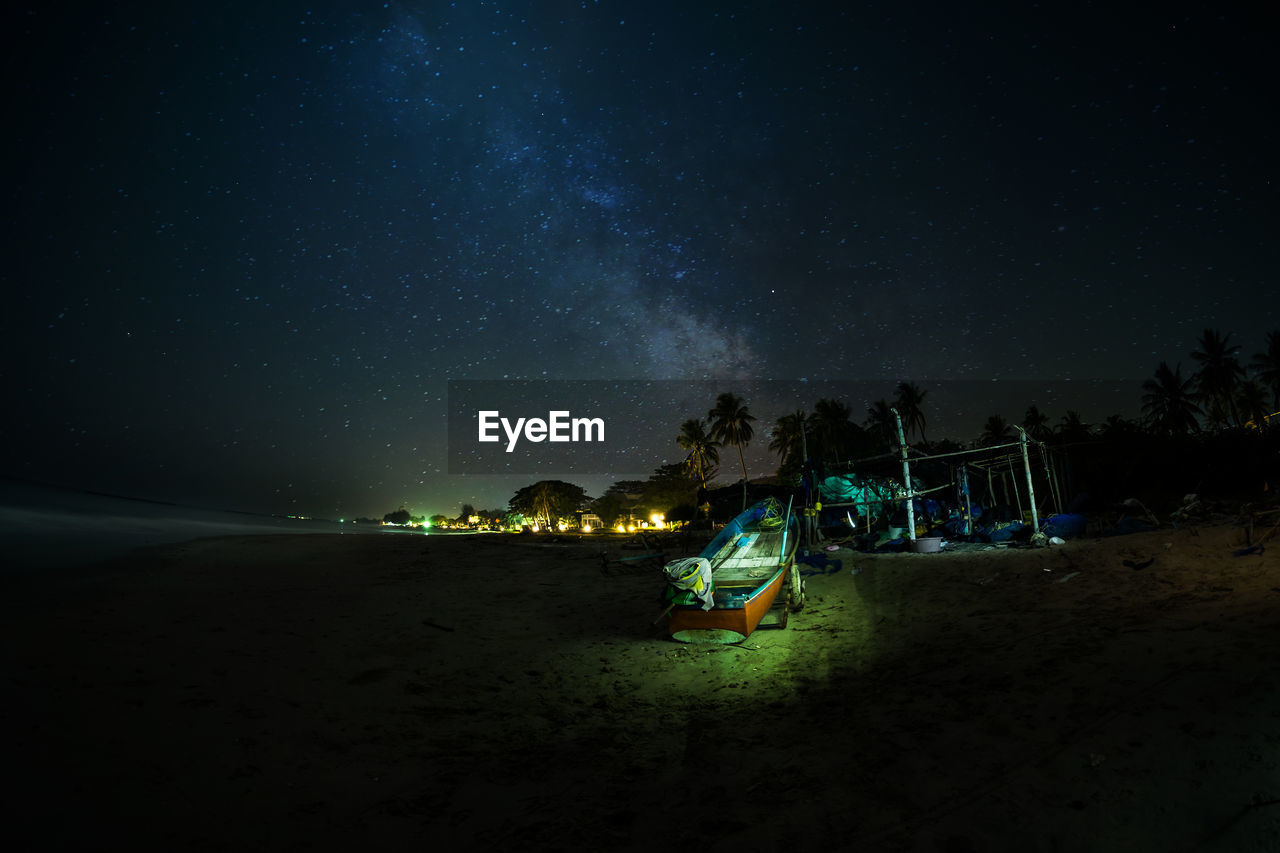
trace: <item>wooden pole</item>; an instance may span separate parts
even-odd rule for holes
[[[1021,449],[1031,509],[1033,533],[1038,531],[1039,527],[1038,520],[1038,511],[1036,506],[1031,468],[1029,461],[1028,448],[1028,441],[1026,431],[1018,425]]]
[[[1023,522],[1023,515],[1024,511],[1021,502],[1020,493],[1017,486],[1016,477],[1014,474],[1013,462],[1012,455],[1009,458],[1009,466],[1008,479],[1006,482],[1011,483],[1019,514],[1018,522]]]
[[[789,498],[787,512],[784,520],[783,535],[781,541],[780,556],[780,560],[785,560],[785,552],[786,540],[789,530],[789,523],[791,515],[792,503],[794,495]]]
[[[653,621],[651,624],[655,625],[670,613],[670,611],[675,607],[675,603],[673,600]]]
[[[1051,490],[1054,498],[1056,510],[1059,514],[1063,513],[1063,506],[1058,482],[1055,469],[1052,463],[1052,456],[1042,443],[1041,449],[1046,471],[1046,475],[1051,485]]]
[[[904,482],[907,492],[907,503],[909,541],[915,541],[915,520],[912,482],[910,476],[908,454],[908,449],[905,439],[901,418],[896,408],[890,409],[895,417],[901,452]]]
[[[800,542],[807,547],[817,543],[817,519],[816,514],[810,514],[811,507],[821,503],[821,494],[820,487],[815,478],[807,492],[802,535]],[[807,478],[814,473],[809,465],[807,450],[807,432],[803,416],[800,420],[802,440],[802,468]]]

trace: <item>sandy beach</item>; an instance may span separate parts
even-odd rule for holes
[[[808,605],[782,630],[759,630],[739,645],[683,646],[655,626],[659,581],[655,573],[601,571],[600,551],[624,557],[620,539],[545,540],[515,535],[269,535],[214,538],[144,549],[109,564],[5,579],[2,608],[7,768],[17,787],[4,800],[4,824],[31,849],[161,846],[185,850],[307,850],[446,845],[440,849],[757,850],[1266,851],[1280,848],[1280,538],[1260,553],[1233,556],[1246,542],[1244,528],[1225,519],[1215,524],[1072,542],[1061,546],[879,556],[840,549],[808,577]]]

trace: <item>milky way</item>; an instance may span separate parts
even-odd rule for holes
[[[24,11],[8,29],[6,66],[12,90],[4,325],[6,416],[2,474],[233,509],[326,516],[381,514],[399,505],[452,514],[461,502],[501,507],[523,479],[448,477],[444,451],[446,381],[486,379],[853,379],[881,381],[888,396],[898,380],[1145,378],[1160,361],[1185,361],[1203,327],[1221,328],[1251,353],[1277,324],[1269,254],[1276,226],[1269,24],[1208,5],[1173,3],[1139,16],[1101,7],[948,4],[451,3],[376,4],[265,3],[155,9],[133,3]],[[646,410],[620,415],[662,421],[673,439],[682,420],[705,412]]]

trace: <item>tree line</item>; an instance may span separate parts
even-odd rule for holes
[[[1176,438],[1248,427],[1270,428],[1269,415],[1280,410],[1280,330],[1268,333],[1265,348],[1244,362],[1240,346],[1215,329],[1205,329],[1189,355],[1196,368],[1184,376],[1181,363],[1160,362],[1153,377],[1142,382],[1141,417],[1135,421],[1111,414],[1102,424],[1085,423],[1078,411],[1067,410],[1056,423],[1034,403],[1026,408],[1020,422],[1010,422],[1001,414],[989,415],[980,433],[964,445],[949,438],[931,442],[927,437],[926,390],[913,381],[899,381],[892,396],[873,401],[859,422],[847,401],[820,398],[810,411],[797,410],[778,417],[767,431],[768,447],[779,463],[773,474],[784,484],[796,482],[807,461],[832,470],[847,468],[852,461],[890,454],[899,444],[897,410],[904,438],[920,449],[939,453],[969,448],[996,446],[1017,440],[1017,425],[1032,439],[1068,447],[1095,440],[1128,439],[1137,436]],[[553,520],[587,510],[596,512],[608,525],[639,508],[664,512],[668,520],[690,520],[705,506],[709,485],[721,473],[722,455],[728,455],[734,474],[739,474],[744,502],[750,478],[744,451],[756,437],[758,420],[744,399],[728,391],[717,397],[705,416],[686,419],[680,425],[674,442],[685,452],[682,461],[657,468],[648,480],[615,482],[600,498],[590,499],[580,487],[560,481],[541,481],[518,491],[509,508],[530,518]]]

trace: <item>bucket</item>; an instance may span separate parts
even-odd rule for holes
[[[916,539],[912,542],[910,548],[913,553],[938,553],[941,549],[942,537],[924,537]]]

